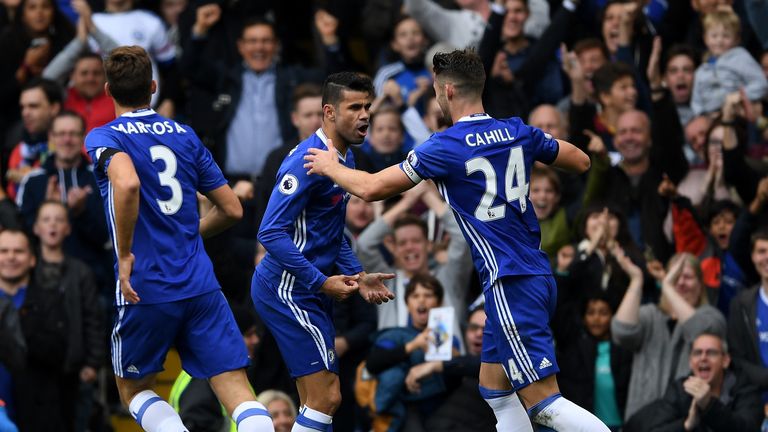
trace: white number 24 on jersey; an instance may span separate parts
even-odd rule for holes
[[[484,175],[486,180],[486,188],[476,209],[474,215],[479,220],[485,222],[501,219],[505,217],[506,206],[503,204],[492,206],[497,194],[497,173],[490,161],[484,157],[478,157],[468,160],[465,164],[468,176],[480,170]],[[522,146],[511,148],[505,173],[504,184],[504,192],[507,202],[518,201],[522,213],[527,210],[527,197],[530,184],[526,182],[526,173]]]
[[[161,185],[171,189],[171,198],[168,200],[156,200],[162,213],[169,215],[175,214],[181,207],[183,200],[182,190],[179,181],[174,177],[177,169],[177,159],[174,153],[168,147],[160,145],[156,145],[149,148],[153,163],[158,160],[162,160],[165,165],[165,169],[158,172],[159,181]]]

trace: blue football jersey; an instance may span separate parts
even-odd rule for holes
[[[204,249],[202,239],[199,234],[199,216],[196,192],[209,192],[227,183],[210,154],[190,127],[165,118],[150,110],[141,110],[120,116],[104,126],[93,129],[85,139],[86,149],[97,166],[94,171],[103,200],[115,251],[117,250],[112,186],[107,175],[109,159],[100,162],[101,153],[123,152],[130,156],[140,181],[140,196],[139,213],[135,228],[132,252],[136,256],[131,283],[143,303],[162,303],[191,297],[220,288],[213,272],[213,266]],[[125,305],[118,283],[115,294],[117,305]],[[118,270],[115,262],[115,275]]]
[[[413,149],[400,167],[412,181],[418,182],[424,179],[433,179],[447,203],[453,210],[465,237],[471,247],[474,264],[480,275],[484,288],[490,287],[499,277],[511,275],[541,275],[552,274],[547,256],[540,248],[540,228],[532,205],[528,198],[531,167],[536,160],[550,165],[555,159],[559,149],[557,141],[537,128],[526,125],[518,118],[498,120],[482,114],[464,117],[446,131],[435,134],[423,144]]]
[[[327,138],[321,129],[294,148],[284,160],[277,174],[276,183],[271,195],[259,229],[258,239],[268,252],[255,271],[266,277],[279,280],[285,271],[291,273],[302,286],[315,290],[319,289],[329,275],[336,269],[344,274],[353,275],[362,271],[362,267],[350,247],[344,235],[347,193],[327,177],[307,174],[303,158],[310,148],[327,149]],[[351,150],[345,155],[340,155],[340,161],[347,167],[354,168],[354,160]]]

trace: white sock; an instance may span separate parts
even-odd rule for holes
[[[237,406],[234,411],[232,417],[237,425],[237,432],[274,432],[274,427],[270,416],[265,406],[257,401],[246,401]]]
[[[150,390],[146,390],[137,394],[132,400],[129,405],[129,411],[143,429],[148,432],[188,432],[188,430],[183,424],[180,417],[168,403],[160,398],[156,393]]]
[[[496,427],[498,432],[533,432],[529,417],[518,396],[512,391],[490,390],[480,386],[480,392],[483,398],[493,410],[497,420]]]
[[[550,396],[537,404],[529,410],[529,414],[534,423],[550,428],[555,431],[582,432],[609,432],[609,430],[598,418],[588,411],[556,393]]]
[[[325,432],[329,430],[333,417],[312,409],[305,405],[297,417],[294,425],[291,431],[294,432],[319,432],[317,431]]]

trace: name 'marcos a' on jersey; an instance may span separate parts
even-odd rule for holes
[[[226,184],[226,180],[210,154],[190,127],[163,117],[148,108],[124,114],[106,125],[93,129],[86,138],[86,148],[96,166],[94,171],[103,200],[115,252],[117,248],[113,187],[106,173],[113,154],[124,152],[130,157],[140,181],[140,198],[138,218],[136,222],[132,250],[136,258],[130,283],[140,298],[142,304],[163,303],[192,297],[220,288],[213,272],[213,266],[204,249],[202,239],[199,234],[199,215],[196,191],[204,193]],[[125,304],[118,282],[115,295],[117,306]],[[114,270],[117,276],[117,262]]]
[[[424,179],[433,179],[440,192],[453,211],[472,252],[475,267],[479,272],[484,288],[489,288],[501,276],[552,274],[546,253],[540,250],[540,228],[532,205],[528,197],[531,167],[536,160],[550,165],[556,159],[559,149],[558,141],[540,130],[525,124],[518,117],[499,121],[483,113],[462,118],[449,129],[433,135],[425,142],[411,151],[400,167],[412,181],[417,183]]]

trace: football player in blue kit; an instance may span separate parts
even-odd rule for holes
[[[532,431],[531,421],[537,425],[537,430],[574,431],[608,431],[607,427],[593,415],[560,395],[555,375],[558,371],[552,334],[548,324],[556,306],[556,288],[546,254],[540,250],[540,228],[528,197],[530,172],[534,162],[538,161],[572,172],[582,173],[591,166],[588,156],[568,142],[557,140],[517,118],[497,120],[484,113],[481,97],[485,80],[482,62],[474,52],[465,50],[434,55],[434,86],[443,115],[454,124],[446,131],[435,134],[411,152],[402,163],[373,174],[352,170],[338,163],[336,153],[312,149],[306,157],[309,173],[327,176],[346,190],[368,201],[379,200],[399,193],[426,179],[432,179],[454,213],[471,248],[475,267],[482,280],[487,318],[483,342],[480,376],[480,393],[495,412],[498,431]]]
[[[343,72],[329,76],[324,83],[322,93],[323,124],[321,128],[291,151],[281,164],[257,237],[268,253],[254,271],[251,293],[257,311],[277,341],[281,353],[297,386],[302,406],[291,431],[298,432],[330,431],[333,416],[341,401],[337,359],[334,345],[335,333],[332,320],[332,300],[343,300],[358,291],[368,302],[380,304],[395,297],[383,284],[382,279],[394,278],[393,274],[365,273],[344,236],[346,205],[349,194],[325,177],[307,175],[303,158],[309,149],[328,149],[350,169],[354,169],[354,158],[348,146],[363,143],[369,124],[369,110],[374,93],[372,83],[368,77],[352,72]]]
[[[121,399],[144,431],[177,432],[188,431],[173,408],[150,389],[170,347],[175,344],[185,370],[194,377],[207,378],[220,401],[235,421],[239,432],[273,431],[272,422],[264,406],[257,402],[248,384],[244,369],[249,363],[246,348],[228,305],[215,278],[211,262],[204,249],[202,239],[223,231],[242,216],[241,205],[207,150],[190,127],[160,116],[150,108],[150,98],[157,88],[152,76],[150,58],[141,47],[116,47],[105,61],[106,91],[114,101],[116,120],[91,131],[86,139],[86,147],[95,165],[94,172],[104,203],[116,257],[117,282],[115,291],[117,314],[111,338],[113,367]],[[198,211],[197,190],[213,202],[213,208],[201,219]]]

